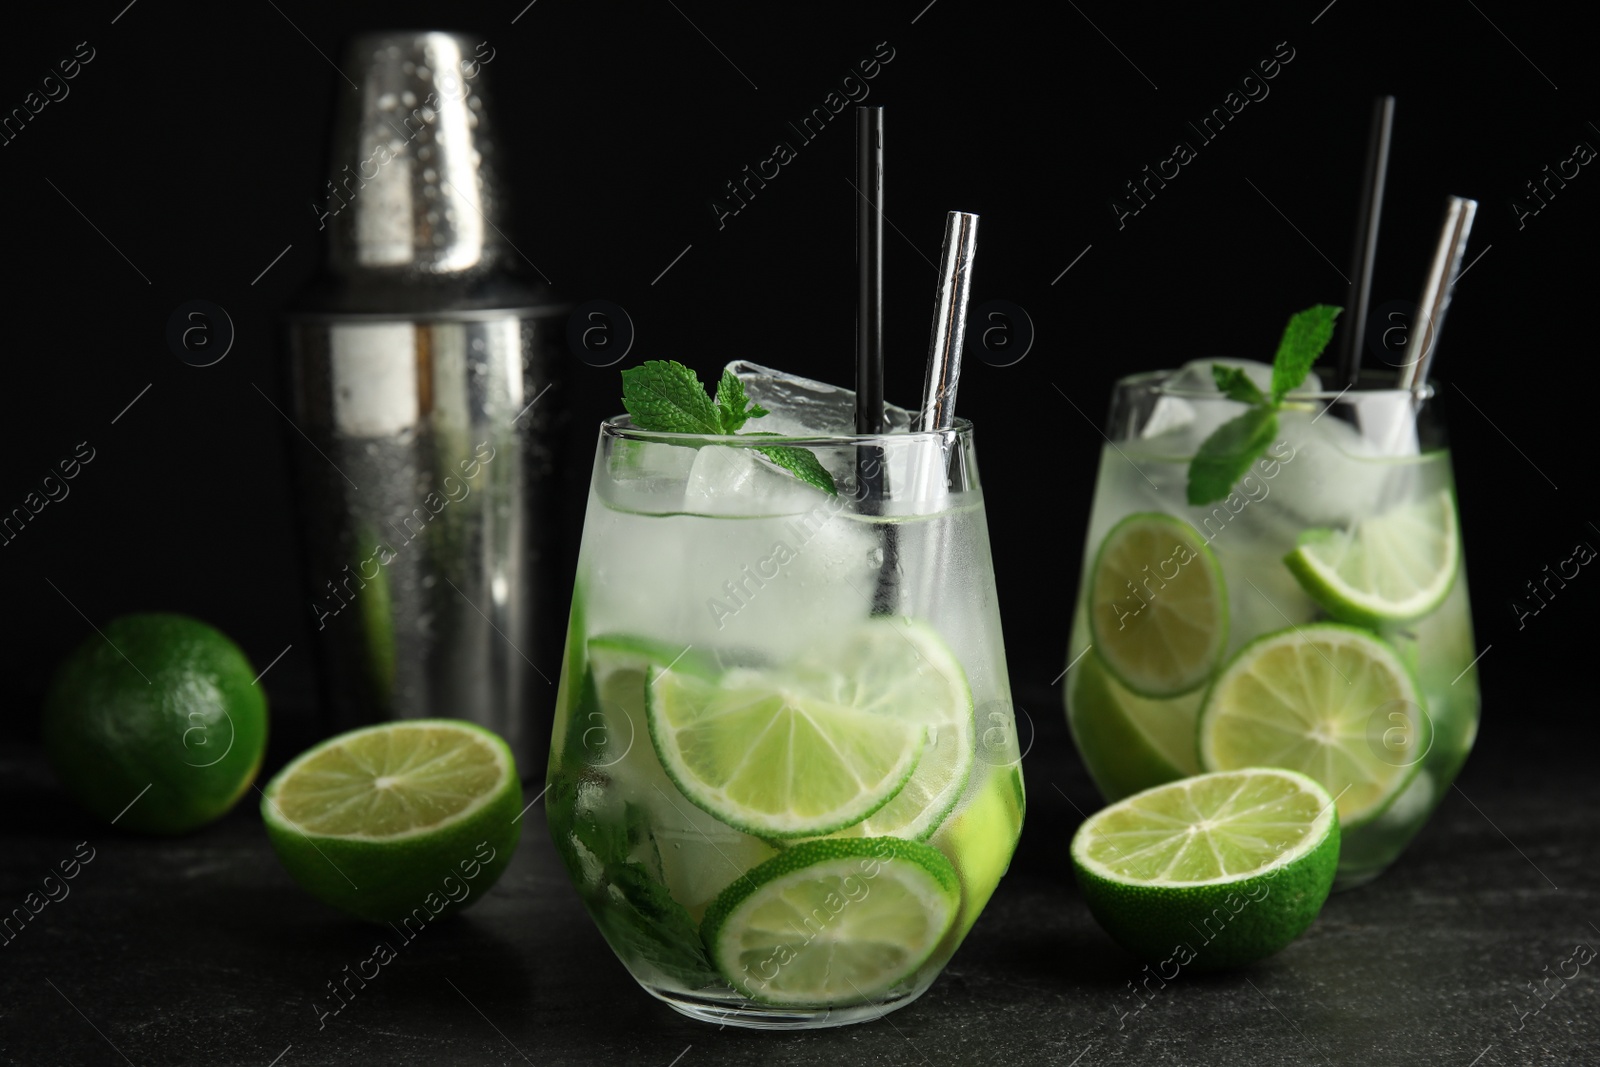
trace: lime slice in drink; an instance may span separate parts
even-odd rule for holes
[[[754,835],[778,838],[818,836],[846,828],[880,809],[905,786],[922,754],[928,730],[912,718],[879,714],[848,702],[854,697],[833,673],[821,669],[773,671],[732,669],[716,682],[652,668],[646,690],[650,734],[662,766],[679,790],[696,805],[729,825]]]
[[[1107,668],[1131,691],[1150,698],[1165,699],[1191,691],[1206,682],[1225,651],[1227,636],[1227,598],[1222,570],[1205,542],[1190,524],[1160,513],[1137,513],[1124,518],[1108,534],[1097,552],[1090,579],[1088,608],[1093,643]]]
[[[726,825],[687,800],[660,767],[647,730],[646,689],[650,669],[666,670],[710,681],[718,676],[717,666],[696,649],[629,635],[602,635],[587,642],[588,659],[595,695],[575,712],[571,729],[578,732],[585,762],[609,777],[611,791],[646,810],[665,886],[695,921],[722,889],[749,869],[775,854],[772,845]]]
[[[633,771],[640,776],[666,781],[653,754],[648,734],[645,692],[649,670],[667,670],[708,681],[717,678],[718,668],[693,647],[624,634],[605,634],[588,640],[586,648],[591,691],[584,691],[570,723],[569,749],[587,765],[601,769],[612,768],[615,775]]]
[[[772,670],[732,669],[713,682],[685,676],[677,670],[651,672],[647,693],[651,737],[664,769],[685,796],[717,818],[748,833],[773,838],[810,837],[844,831],[874,816],[867,832],[926,838],[950,811],[963,789],[973,761],[972,699],[958,661],[931,629],[909,621],[884,619],[870,622],[789,665]]]
[[[877,713],[913,722],[926,730],[926,744],[912,777],[893,799],[869,817],[839,832],[841,836],[893,836],[922,841],[931,836],[954,808],[966,785],[974,763],[975,744],[972,697],[964,672],[954,653],[930,626],[915,621],[882,619],[870,622],[853,632],[838,651],[826,658],[858,692],[851,702]]]
[[[361,918],[381,922],[397,921],[420,911],[425,921],[475,902],[505,868],[518,841],[522,794],[512,754],[502,739],[487,730],[456,720],[406,720],[356,730],[327,740],[296,757],[267,785],[261,804],[262,817],[277,855],[295,881],[327,904]]]
[[[1108,801],[1200,771],[1195,739],[1197,716],[1204,691],[1197,691],[1164,701],[1142,697],[1123,686],[1107,670],[1100,656],[1091,648],[1069,672],[1067,689],[1068,719],[1077,746],[1098,788]]]
[[[1433,612],[1445,599],[1459,570],[1460,540],[1454,499],[1447,489],[1375,517],[1363,519],[1348,530],[1312,529],[1300,535],[1297,548],[1283,560],[1303,587],[1334,619],[1372,627],[1414,621]]]
[[[1207,696],[1200,715],[1199,742],[1202,765],[1209,771],[1268,766],[1292,769],[1313,777],[1336,798],[1341,822],[1348,830],[1379,815],[1410,782],[1431,742],[1431,728],[1416,681],[1392,647],[1367,631],[1337,623],[1323,623],[1270,633],[1245,646],[1222,671]]]
[[[1092,914],[1114,940],[1143,959],[1155,962],[1165,979],[1167,965],[1202,969],[1251,963],[1283,948],[1313,922],[1332,886],[1339,854],[1339,821],[1333,800],[1319,784],[1300,773],[1272,768],[1252,768],[1188,778],[1138,793],[1094,814],[1079,827],[1070,846],[1076,878]]]
[[[986,780],[982,779],[970,800],[940,827],[928,842],[946,855],[960,857],[961,865],[957,870],[962,889],[960,912],[951,930],[952,952],[971,928],[1009,867],[1023,823],[1024,809],[1022,778],[1020,765],[989,770]]]
[[[758,1001],[783,1006],[833,1007],[877,999],[912,978],[942,940],[956,917],[960,894],[956,873],[944,855],[932,847],[896,838],[827,839],[803,843],[756,867],[726,889],[708,909],[700,931],[716,967],[737,990]]]

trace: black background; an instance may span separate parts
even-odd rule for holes
[[[853,351],[853,142],[848,111],[803,147],[788,128],[885,42],[893,51],[865,102],[887,106],[889,398],[910,403],[921,381],[943,213],[960,208],[983,216],[974,303],[1003,297],[1028,309],[1038,333],[1031,353],[1013,367],[967,364],[958,409],[977,424],[1010,666],[1018,692],[1043,691],[1061,670],[1109,384],[1119,375],[1220,352],[1268,360],[1287,314],[1316,301],[1342,303],[1371,100],[1380,91],[1400,99],[1373,304],[1416,298],[1447,193],[1480,199],[1480,215],[1436,369],[1453,438],[1490,735],[1551,739],[1589,719],[1592,708],[1550,696],[1583,677],[1600,580],[1584,571],[1521,628],[1509,605],[1528,581],[1600,536],[1592,503],[1592,253],[1600,180],[1585,169],[1521,225],[1512,206],[1524,183],[1599,140],[1592,45],[1564,9],[1492,0],[1405,4],[1316,0],[1258,5],[976,4],[970,1],[752,6],[693,0],[648,3],[318,4],[295,0],[224,5],[113,1],[91,5],[34,5],[10,15],[0,109],[7,113],[86,40],[95,57],[0,153],[0,192],[7,206],[5,416],[0,422],[0,509],[10,511],[84,440],[96,457],[0,554],[0,667],[7,686],[2,734],[32,738],[49,667],[97,624],[136,609],[188,611],[232,634],[260,667],[291,646],[265,684],[278,706],[304,706],[311,682],[311,617],[298,568],[289,468],[300,440],[261,395],[283,404],[276,316],[321,258],[315,210],[333,100],[352,89],[335,70],[343,37],[362,28],[467,29],[494,49],[486,72],[519,212],[508,236],[569,300],[607,298],[628,309],[639,335],[627,362],[676,357],[706,375],[738,356],[847,384]],[[570,574],[598,419],[620,409],[618,369],[570,359],[564,563]],[[194,298],[224,306],[238,332],[230,354],[207,369],[182,364],[164,340],[172,310]],[[1258,61],[1292,48],[1294,57],[1213,143],[1202,146],[1184,124],[1213,108]],[[1108,202],[1183,138],[1199,156],[1121,228]],[[720,230],[710,200],[784,139],[799,156]]]

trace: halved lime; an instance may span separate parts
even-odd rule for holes
[[[1460,568],[1460,540],[1454,498],[1447,489],[1358,523],[1348,530],[1311,529],[1300,536],[1297,548],[1283,560],[1303,587],[1334,619],[1370,627],[1409,622],[1430,614],[1444,601]]]
[[[1275,768],[1253,768],[1191,777],[1139,793],[1090,816],[1073,836],[1071,855],[1077,880],[1092,913],[1114,940],[1141,958],[1179,967],[1212,968],[1254,962],[1283,948],[1312,923],[1331,889],[1339,857],[1340,829],[1334,801],[1318,783],[1299,773]]]
[[[1431,728],[1417,684],[1394,648],[1367,631],[1338,623],[1322,623],[1270,633],[1245,646],[1218,676],[1200,713],[1199,746],[1203,767],[1213,771],[1270,765],[1299,771],[1315,779],[1337,798],[1340,820],[1348,830],[1378,816],[1408,784],[1429,747]],[[1405,742],[1391,750],[1373,742],[1374,731]]]
[[[417,914],[423,922],[476,901],[502,873],[517,843],[522,794],[512,754],[501,737],[481,728],[458,720],[405,720],[351,731],[317,745],[290,762],[267,786],[260,806],[274,851],[295,881],[327,904],[361,918],[387,923]]]
[[[1124,518],[1107,535],[1097,553],[1090,577],[1088,608],[1093,643],[1108,669],[1132,692],[1161,700],[1189,692],[1206,682],[1225,651],[1228,625],[1227,598],[1221,566],[1199,533],[1186,522],[1161,513],[1137,513]]]
[[[960,895],[956,873],[944,855],[932,847],[896,838],[825,839],[803,843],[756,867],[726,889],[708,909],[701,930],[715,966],[735,988],[755,1000],[775,1005],[825,1008],[870,1001],[909,981],[934,951],[955,919]]]
[[[849,678],[862,694],[856,698],[864,709],[914,722],[926,730],[926,744],[911,779],[887,804],[865,819],[839,832],[839,836],[893,836],[922,841],[932,835],[953,809],[965,787],[974,763],[975,743],[972,696],[963,669],[954,653],[931,627],[913,620],[876,619],[853,632],[838,651],[827,657],[841,676]]]
[[[1142,697],[1123,686],[1107,670],[1101,657],[1091,648],[1068,673],[1067,696],[1068,721],[1081,756],[1102,795],[1109,801],[1200,771],[1195,742],[1197,715],[1204,691],[1197,691],[1164,701]]]

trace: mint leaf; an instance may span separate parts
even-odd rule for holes
[[[709,397],[693,371],[675,361],[650,361],[624,371],[624,405],[636,426],[648,431],[716,435],[735,435],[747,421],[770,414],[767,410],[751,403],[739,378],[724,369],[714,399]],[[838,493],[831,475],[811,451],[797,446],[759,446],[756,451],[800,480],[833,496]],[[777,433],[750,433],[745,435],[779,436]]]
[[[580,809],[583,786],[567,782],[564,774],[547,795],[557,803],[549,809],[557,846],[588,909],[610,944],[625,955],[644,959],[669,976],[696,990],[719,980],[707,958],[694,921],[647,864],[628,858],[642,849],[654,855],[657,850],[643,808],[628,803],[622,823]],[[573,722],[575,732],[582,722]]]
[[[1211,368],[1214,380],[1219,390],[1233,400],[1259,405],[1264,403],[1265,397],[1243,369],[1214,363]]]
[[[623,404],[636,426],[647,431],[716,435],[723,431],[719,411],[692,370],[677,362],[656,360],[622,371],[624,389]]]
[[[1277,434],[1277,417],[1273,407],[1254,406],[1216,429],[1201,445],[1190,464],[1188,473],[1187,500],[1190,505],[1197,506],[1208,504],[1227,496],[1235,482],[1247,472],[1251,465],[1265,450]]]
[[[1284,396],[1301,385],[1310,369],[1325,348],[1333,333],[1336,319],[1342,309],[1336,306],[1318,304],[1293,315],[1287,324],[1274,359],[1271,402],[1275,408]]]
[[[801,446],[757,446],[756,451],[803,482],[831,495],[837,496],[837,488],[831,475],[810,450]],[[752,433],[747,436],[780,436],[776,434],[762,434]]]
[[[605,875],[612,889],[590,903],[591,913],[613,947],[626,958],[643,958],[664,974],[695,990],[719,982],[721,978],[708,960],[697,927],[689,913],[672,896],[664,886],[650,877],[639,863],[607,864]]]
[[[730,371],[725,369],[717,387],[714,402],[717,407],[723,434],[736,434],[746,421],[770,414],[766,409],[750,403],[741,380]]]

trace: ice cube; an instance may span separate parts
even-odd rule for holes
[[[1336,415],[1285,408],[1279,412],[1279,441],[1293,449],[1291,460],[1287,461],[1274,489],[1281,493],[1281,507],[1309,526],[1343,526],[1381,513],[1413,496],[1417,469],[1413,463],[1393,462],[1397,453],[1402,454],[1406,443],[1396,431],[1397,423],[1386,419],[1381,428],[1384,439],[1375,439]]]
[[[743,384],[751,402],[767,410],[769,414],[746,425],[745,429],[794,436],[850,434],[855,432],[855,391],[763,366],[744,360],[734,360],[726,366]],[[885,403],[885,433],[905,432],[911,427],[912,413],[901,407]]]
[[[725,368],[741,380],[752,403],[767,409],[769,414],[745,424],[745,432],[775,433],[786,436],[855,434],[855,391],[741,360],[735,360]],[[948,456],[948,442],[908,439],[886,449],[882,457],[892,498],[883,508],[888,513],[925,513],[940,509],[946,498],[945,464]],[[857,455],[849,449],[813,450],[843,492],[854,491]],[[909,433],[916,413],[886,402],[884,429],[885,434]]]
[[[694,514],[720,516],[766,516],[803,514],[824,500],[824,494],[766,461],[752,448],[707,445],[698,449],[684,485],[684,510]]]
[[[1146,438],[1161,436],[1164,442],[1176,447],[1186,447],[1191,455],[1203,440],[1221,424],[1240,413],[1234,406],[1176,396],[1164,395],[1159,397],[1140,435]],[[1220,396],[1211,368],[1221,366],[1241,369],[1255,386],[1265,394],[1271,394],[1272,365],[1255,361],[1214,357],[1190,361],[1170,376],[1163,385],[1166,391]],[[1322,388],[1319,376],[1313,370],[1296,392],[1317,392]]]

